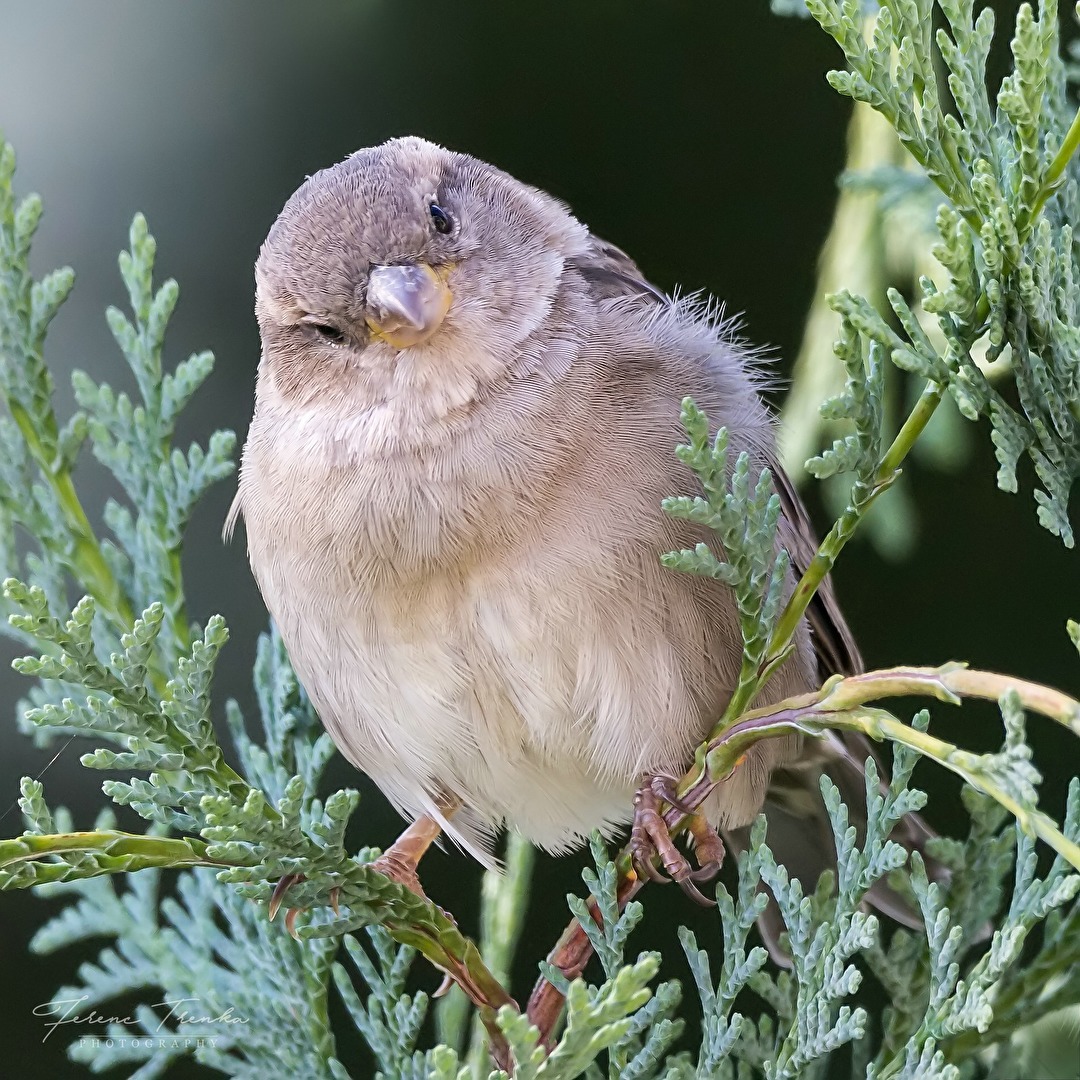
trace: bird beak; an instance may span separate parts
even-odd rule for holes
[[[442,275],[426,263],[374,266],[369,273],[365,321],[376,337],[399,349],[415,345],[427,340],[440,326],[451,303],[452,295]]]

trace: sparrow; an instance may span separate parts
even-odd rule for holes
[[[718,542],[706,529],[664,514],[664,497],[698,493],[696,477],[676,458],[682,398],[690,396],[756,471],[770,468],[783,504],[776,543],[791,556],[788,590],[817,550],[807,515],[777,460],[776,424],[761,394],[766,381],[760,354],[745,345],[717,307],[693,296],[669,297],[648,282],[628,255],[593,234],[562,202],[471,156],[409,136],[360,151],[309,178],[290,198],[263,243],[256,266],[256,314],[263,347],[234,513],[244,516],[251,569],[301,682],[342,755],[371,778],[412,824],[376,866],[419,891],[416,863],[441,832],[489,867],[496,832],[508,825],[548,852],[567,852],[597,828],[609,836],[634,819],[637,855],[654,855],[691,893],[724,854],[717,829],[738,841],[768,799],[787,824],[794,858],[816,862],[815,848],[831,844],[816,787],[821,751],[795,734],[758,743],[692,819],[700,871],[675,852],[657,810],[730,700],[740,668],[742,644],[736,600],[728,584],[662,568],[663,553]],[[827,581],[797,633],[793,650],[755,704],[764,704],[817,688],[826,677],[862,667],[854,642]]]

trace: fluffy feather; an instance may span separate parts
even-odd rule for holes
[[[726,585],[662,570],[659,555],[712,538],[660,511],[664,496],[696,493],[695,478],[675,459],[680,399],[688,393],[757,468],[776,464],[773,425],[760,396],[761,370],[717,312],[693,297],[670,301],[644,280],[628,256],[591,235],[559,202],[482,163],[413,138],[364,151],[313,177],[289,201],[259,255],[257,309],[264,348],[239,491],[253,571],[301,679],[341,752],[377,783],[403,814],[441,816],[436,802],[449,795],[463,804],[445,831],[489,864],[493,831],[508,822],[549,851],[571,848],[595,827],[610,831],[630,820],[632,793],[644,772],[679,772],[726,705],[736,681],[742,646],[734,601]],[[444,323],[427,343],[398,351],[367,332],[363,311],[366,276],[372,266],[410,260],[446,267],[453,300]],[[773,768],[797,761],[801,742],[794,736],[761,744],[706,807],[718,826],[745,826],[761,809]],[[819,683],[814,641],[804,625],[794,654],[766,689],[773,700]],[[785,485],[780,542],[798,558],[814,546],[791,487]],[[315,340],[300,320],[307,313],[330,319],[346,334],[344,345]],[[846,629],[831,634],[833,664],[859,662]],[[426,208],[434,199],[453,216],[450,237],[432,231]],[[820,625],[844,626],[827,591]]]

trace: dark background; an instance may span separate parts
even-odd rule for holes
[[[260,242],[286,198],[309,173],[390,136],[413,132],[484,158],[564,199],[600,234],[630,251],[651,278],[665,287],[705,288],[744,315],[747,335],[793,357],[813,290],[816,254],[829,226],[849,107],[823,80],[839,53],[815,24],[770,16],[765,3],[681,2],[510,5],[377,0],[360,3],[40,3],[0,2],[0,125],[19,153],[18,189],[42,194],[47,212],[35,250],[37,273],[68,263],[78,272],[76,290],[55,324],[48,350],[64,415],[71,403],[67,373],[76,365],[125,388],[130,381],[102,318],[105,305],[125,299],[114,261],[135,210],[145,211],[159,247],[159,277],[176,276],[183,289],[167,347],[171,363],[204,347],[217,353],[218,370],[190,409],[184,436],[204,438],[217,426],[246,431],[258,357],[251,270]],[[955,658],[1077,690],[1080,667],[1063,630],[1066,617],[1080,617],[1077,557],[1037,525],[1029,486],[1017,497],[997,492],[987,431],[978,430],[976,453],[960,476],[909,469],[923,527],[916,554],[902,565],[885,562],[866,544],[853,545],[842,561],[836,583],[869,664],[936,663]],[[52,904],[18,893],[0,898],[0,1074],[33,1077],[83,1075],[63,1058],[60,1034],[45,1044],[32,1006],[47,1001],[90,952],[31,957],[25,944]],[[192,616],[224,613],[233,633],[218,681],[218,709],[233,695],[254,715],[248,672],[265,616],[239,541],[225,548],[217,537],[234,488],[230,480],[203,502],[190,531],[185,560]],[[562,898],[578,882],[582,855],[540,861],[514,989],[521,995],[567,917]],[[25,687],[8,673],[1,676],[0,813],[15,799],[19,776],[39,773],[49,759],[14,730],[13,704]],[[453,851],[434,855],[424,871],[428,891],[472,928],[477,869]],[[45,774],[50,801],[67,803],[85,828],[103,801],[99,775],[80,769],[74,745]],[[671,888],[649,890],[640,947],[669,947],[678,921],[708,934],[716,915],[695,911]],[[1075,743],[1044,721],[1032,720],[1031,737],[1047,777],[1044,798],[1056,814],[1075,759]],[[1001,733],[992,710],[939,707],[934,710],[935,732],[973,747],[996,745]],[[388,844],[401,823],[362,778],[364,798],[357,843]],[[931,790],[931,818],[946,831],[959,803],[952,779],[922,765],[916,778]],[[85,504],[100,507],[105,480],[88,460],[79,480]],[[340,762],[329,781],[338,787],[357,780]],[[0,836],[19,832],[17,812],[0,821]],[[3,671],[14,649],[1,643]],[[684,974],[673,956],[666,974]]]

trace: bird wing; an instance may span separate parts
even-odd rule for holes
[[[832,733],[807,748],[800,760],[773,770],[765,806],[769,827],[769,840],[776,856],[811,891],[821,871],[833,864],[831,830],[817,791],[822,770],[838,785],[856,827],[865,829],[865,762],[869,756],[877,760],[884,790],[888,775],[869,741],[859,733]],[[616,246],[593,236],[586,251],[568,261],[568,267],[578,272],[586,286],[603,298],[636,297],[653,304],[672,304],[671,298],[644,277],[632,259]],[[863,671],[863,660],[840,608],[830,577],[825,577],[805,611],[822,683],[834,674],[849,675]],[[801,577],[817,554],[817,543],[808,513],[792,481],[775,458],[769,462],[784,517],[790,526],[785,535],[793,572]],[[922,851],[932,880],[948,878],[947,869],[926,854],[925,843],[936,835],[917,814],[909,813],[897,826],[892,837],[910,850]],[[921,926],[919,914],[883,880],[872,886],[867,898],[874,906],[906,926]],[[772,897],[758,924],[773,959],[783,964],[790,962],[778,941],[784,923]],[[747,848],[750,830],[745,828],[723,830],[728,847],[738,855]]]
[[[632,258],[616,246],[598,237],[591,236],[586,251],[568,260],[567,267],[578,272],[595,295],[606,298],[635,296],[654,303],[666,305],[673,301],[664,292],[646,279]],[[853,674],[863,670],[863,663],[852,634],[843,616],[830,579],[826,578],[811,601],[806,614],[817,659],[819,677],[823,681],[834,674]],[[796,576],[804,573],[816,553],[815,534],[804,506],[790,478],[774,459],[770,464],[774,485],[780,497],[783,514],[792,527],[789,553]]]
[[[596,294],[605,297],[636,295],[648,297],[662,304],[670,303],[670,299],[662,290],[645,279],[633,259],[618,247],[590,234],[588,247],[585,252],[571,257],[567,261],[567,267],[578,272]]]

